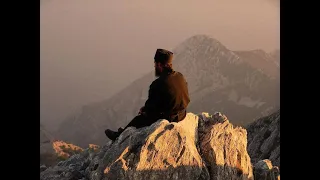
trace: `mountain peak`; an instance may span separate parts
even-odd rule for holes
[[[266,54],[268,53],[261,49],[255,49],[250,51],[253,53],[262,54]]]
[[[221,44],[218,40],[214,38],[209,36],[210,35],[201,34],[196,35],[192,36],[185,40],[186,41],[204,41],[209,40],[209,41]]]
[[[189,49],[195,49],[204,47],[222,49],[227,50],[227,48],[219,41],[218,40],[207,35],[201,34],[197,35],[195,35],[191,37],[190,37],[181,43],[178,47],[174,49],[174,52],[178,52],[186,48]]]

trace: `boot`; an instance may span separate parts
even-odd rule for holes
[[[118,136],[119,138],[119,136],[121,133],[113,131],[109,129],[106,129],[105,132],[106,135],[110,140],[115,141]]]
[[[120,127],[119,129],[118,127],[118,132],[121,134],[124,130],[124,128]]]

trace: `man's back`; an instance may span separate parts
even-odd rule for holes
[[[181,111],[185,111],[190,101],[188,90],[187,83],[184,77],[180,72],[173,71],[171,72],[163,74],[150,85],[149,94],[149,98],[146,103],[145,106],[146,113],[154,115],[163,114],[166,116],[168,115],[172,115],[180,113]]]

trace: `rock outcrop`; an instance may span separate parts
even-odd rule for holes
[[[254,179],[257,180],[280,180],[280,171],[278,167],[277,166],[273,166],[271,161],[267,159],[263,160],[261,160],[255,164],[254,169]]]
[[[261,160],[268,159],[276,166],[280,167],[280,110],[279,110],[268,116],[261,118],[257,120],[252,123],[246,128],[248,133],[248,152],[251,158],[253,164],[254,164]]]
[[[70,143],[65,143],[67,142],[57,140],[53,142],[53,148],[55,152],[59,158],[66,159],[75,154],[82,152],[83,150],[82,148],[77,146]]]
[[[203,129],[204,131],[200,137],[200,146],[203,156],[207,163],[210,174],[210,179],[250,179],[252,176],[252,170],[251,165],[250,158],[247,152],[247,134],[246,130],[240,127],[234,128],[224,115],[218,113],[207,121],[206,121]]]
[[[246,130],[242,128],[233,126],[224,115],[218,113],[213,116],[207,114],[195,115],[189,112],[187,116],[183,121],[176,123],[170,123],[166,120],[160,120],[148,127],[137,129],[132,127],[125,130],[115,142],[106,144],[100,148],[95,152],[87,149],[80,153],[72,156],[68,159],[59,163],[57,166],[47,168],[40,173],[40,179],[45,180],[72,180],[70,179],[92,180],[123,179],[130,180],[143,179],[162,180],[166,179],[203,180],[222,180],[226,179],[239,180],[253,180],[253,174],[249,156],[246,150],[247,144]]]
[[[59,140],[54,140],[53,136],[50,134],[40,125],[40,171],[46,170],[47,166],[53,166],[57,164],[60,160],[64,160],[68,159],[71,155],[77,154],[83,151],[84,150],[80,147],[73,144],[69,143]],[[89,148],[91,151],[95,151],[100,147],[98,146],[93,144],[89,144]]]

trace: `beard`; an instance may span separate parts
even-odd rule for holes
[[[155,69],[155,77],[159,77],[161,73],[161,71],[157,69]]]

